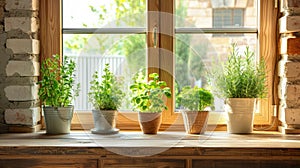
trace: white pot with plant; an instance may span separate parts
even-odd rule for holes
[[[230,53],[226,62],[219,68],[214,69],[210,75],[210,81],[213,89],[215,89],[215,94],[219,97],[225,98],[225,110],[228,115],[227,129],[229,133],[251,133],[253,130],[253,124],[254,112],[256,111],[258,98],[262,98],[267,94],[266,77],[265,64],[263,60],[259,61],[260,62],[255,61],[254,52],[250,51],[248,45],[243,55],[239,53],[236,44],[233,44]]]
[[[133,105],[134,109],[138,111],[139,120],[140,126],[144,134],[157,134],[161,124],[162,118],[161,114],[163,110],[166,110],[167,108],[165,101],[165,99],[171,97],[171,90],[167,85],[165,81],[160,81],[158,73],[153,73],[149,74],[149,82],[145,77],[142,72],[138,72],[133,79],[134,83],[129,87],[132,92],[132,96],[131,101]]]
[[[64,62],[60,63],[60,56],[54,54],[52,58],[48,58],[43,61],[41,65],[41,79],[38,83],[40,87],[38,94],[43,106],[43,113],[45,118],[46,128],[46,134],[65,134],[70,132],[70,128],[71,122],[73,116],[74,106],[71,104],[75,97],[78,96],[79,90],[79,84],[75,85],[74,74],[76,65],[75,62],[68,57],[64,57],[63,61]]]
[[[116,128],[116,121],[118,113],[118,109],[122,103],[122,99],[125,95],[122,90],[121,86],[123,85],[118,81],[116,77],[110,70],[109,64],[106,64],[104,70],[103,69],[104,75],[101,77],[102,79],[100,83],[100,76],[97,70],[93,75],[93,80],[89,83],[91,84],[90,91],[88,94],[89,100],[93,105],[94,109],[92,110],[93,114],[95,128],[91,129],[92,133],[99,134],[115,134],[119,132],[119,129]]]
[[[206,130],[209,113],[208,108],[212,106],[214,102],[214,98],[211,92],[203,88],[198,87],[196,86],[192,88],[189,86],[183,87],[177,98],[178,103],[183,107],[182,113],[185,129],[187,133],[192,134],[204,134]]]

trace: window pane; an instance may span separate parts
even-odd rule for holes
[[[146,0],[62,0],[63,4],[63,28],[83,28],[87,27],[91,28],[108,27],[146,27],[146,15],[145,17],[146,9]]]
[[[222,27],[235,26],[251,28],[257,28],[257,0],[176,0],[176,27],[192,27],[205,28]]]
[[[124,82],[124,90],[129,94],[128,87],[131,82],[132,76],[140,69],[144,69],[146,65],[146,45],[145,34],[139,34],[129,35],[119,34],[85,35],[78,34],[74,35],[65,34],[63,37],[63,44],[64,56],[68,56],[74,58],[77,64],[76,75],[76,81],[80,83],[80,95],[75,101],[75,110],[80,111],[90,111],[93,107],[88,101],[88,94],[90,86],[90,81],[92,80],[92,76],[95,71],[99,71],[100,77],[105,64],[109,62],[111,70],[118,78]],[[125,98],[121,110],[127,110],[131,109],[129,102],[129,98]],[[126,96],[130,96],[127,93]]]
[[[243,53],[247,45],[256,53],[257,38],[256,34],[243,34],[242,36],[238,36],[227,34],[223,34],[219,36],[215,36],[215,34],[176,34],[176,49],[175,56],[176,54],[175,75],[176,87],[177,93],[185,86],[197,86],[207,88],[210,86],[207,84],[206,73],[214,66],[222,65],[220,64],[227,58],[230,47],[232,43],[237,43],[240,53]],[[223,100],[216,98],[215,101],[215,111],[223,111]],[[180,109],[180,102],[176,102],[176,109]]]
[[[242,9],[237,9],[233,10],[233,25],[237,27],[242,27],[244,23],[243,22],[244,18],[243,20],[244,14],[244,10]]]

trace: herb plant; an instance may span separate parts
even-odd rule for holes
[[[221,69],[216,68],[210,75],[210,80],[213,90],[214,88],[216,93],[219,97],[232,98],[261,98],[265,96],[266,92],[266,72],[264,60],[259,62],[260,63],[256,63],[254,57],[254,52],[250,51],[248,46],[242,56],[237,50],[236,44],[233,44],[227,61],[223,64]]]
[[[64,57],[62,64],[60,62],[60,56],[56,54],[52,58],[48,58],[43,61],[41,65],[41,80],[37,83],[41,85],[38,93],[43,105],[55,107],[65,107],[71,104],[71,103],[79,93],[79,84],[75,85],[75,79],[74,81],[75,73],[74,75],[76,65],[75,62],[68,57]]]
[[[133,79],[134,83],[130,86],[130,90],[131,90],[133,95],[132,96],[131,101],[134,106],[134,109],[138,110],[140,112],[161,112],[165,109],[167,109],[167,106],[165,105],[164,96],[168,98],[172,97],[171,96],[171,91],[169,87],[167,87],[167,85],[165,81],[161,81],[159,80],[159,76],[157,73],[153,73],[149,74],[149,79],[148,83],[145,77],[142,73],[143,72],[139,72]]]
[[[187,87],[184,87],[180,93],[179,92],[178,99],[179,103],[185,108],[191,111],[203,111],[205,108],[210,106],[213,105],[214,101],[214,100],[213,96],[211,92],[203,88],[200,88],[196,86],[192,88],[189,86],[185,86]]]
[[[99,110],[116,110],[120,107],[122,103],[122,99],[125,95],[121,89],[121,83],[117,81],[117,79],[115,75],[109,70],[109,64],[106,64],[104,70],[103,69],[104,75],[102,76],[102,80],[100,83],[99,78],[99,74],[97,70],[93,75],[93,80],[89,83],[91,84],[90,91],[88,94],[89,98],[89,101],[93,104],[94,108],[98,109]]]

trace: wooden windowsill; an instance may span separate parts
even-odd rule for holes
[[[300,135],[284,135],[277,132],[256,132],[246,135],[239,135],[229,134],[225,132],[208,132],[204,135],[187,135],[183,132],[161,132],[157,135],[145,135],[140,132],[121,132],[118,134],[105,136],[92,134],[88,131],[73,131],[67,135],[45,135],[45,132],[22,134],[0,134],[0,165],[5,165],[8,167],[29,167],[33,168],[42,167],[48,168],[57,167],[73,167],[106,168],[145,167],[155,168],[159,167],[186,168],[196,168],[200,167],[217,168],[239,167],[243,168],[248,167],[300,167]]]
[[[134,147],[178,147],[203,147],[226,148],[300,148],[300,135],[285,135],[278,132],[264,132],[256,131],[251,134],[231,134],[221,131],[207,132],[203,135],[189,135],[182,132],[160,132],[156,135],[144,135],[141,131],[121,132],[119,134],[111,135],[105,135],[91,134],[90,131],[73,131],[69,134],[59,135],[46,135],[44,131],[36,133],[1,134],[0,135],[0,147],[8,146],[13,147],[25,146],[28,147],[44,146],[75,147],[118,147],[122,148],[127,147],[129,148]]]

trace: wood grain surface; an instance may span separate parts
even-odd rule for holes
[[[121,167],[175,167],[246,167],[294,167],[300,166],[300,135],[283,135],[277,132],[255,132],[252,134],[229,134],[225,132],[208,132],[204,135],[188,135],[183,132],[161,132],[157,135],[145,135],[140,132],[120,132],[119,134],[102,136],[86,132],[79,131],[64,135],[46,135],[45,132],[17,134],[0,134],[0,165],[6,165],[3,167]]]

